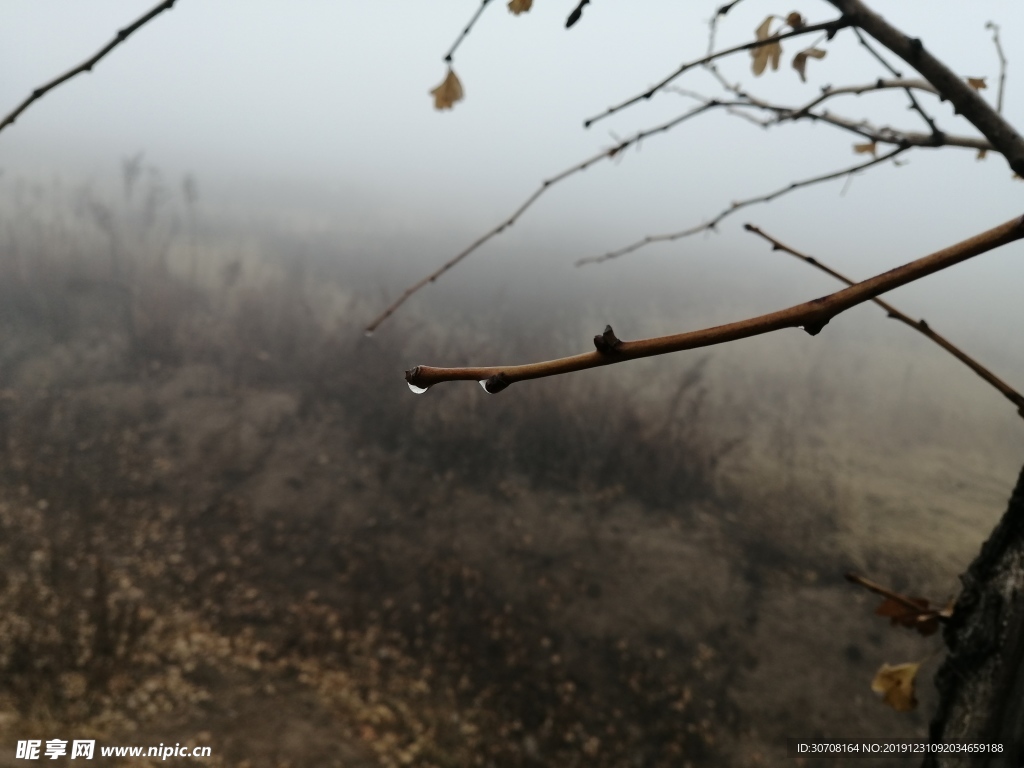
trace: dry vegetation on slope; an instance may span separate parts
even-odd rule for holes
[[[898,737],[923,733],[924,715],[896,716],[873,700],[867,684],[880,662],[921,658],[932,646],[874,623],[869,601],[840,581],[844,566],[856,565],[900,587],[951,591],[954,557],[969,558],[977,542],[961,538],[944,549],[876,532],[884,520],[865,507],[903,503],[897,478],[870,465],[862,473],[800,415],[833,407],[801,398],[802,410],[763,380],[759,416],[775,415],[766,431],[728,414],[705,357],[683,362],[660,401],[632,398],[597,376],[488,397],[472,386],[411,397],[400,382],[407,351],[393,336],[365,340],[358,332],[358,293],[339,262],[222,257],[162,226],[160,197],[152,190],[130,217],[83,193],[75,209],[6,213],[11,236],[0,252],[0,740],[6,766],[14,739],[93,735],[105,744],[193,742],[213,746],[213,765],[617,766],[758,765],[778,762],[786,736]],[[1001,510],[1004,493],[993,468],[951,495],[944,487],[900,510],[918,525],[941,514],[954,530],[987,513],[978,541]],[[458,347],[460,331],[442,338],[412,327],[420,352]]]

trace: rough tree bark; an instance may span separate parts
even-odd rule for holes
[[[1024,472],[1023,468],[1006,512],[977,557],[962,577],[963,589],[943,634],[949,653],[935,677],[941,703],[932,723],[930,736],[933,742],[962,743],[1003,743],[1008,752],[1001,755],[931,755],[924,762],[925,768],[1009,768],[1020,768],[1024,762]]]

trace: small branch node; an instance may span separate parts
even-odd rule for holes
[[[604,333],[594,336],[594,344],[598,352],[602,354],[613,354],[622,342],[615,335],[611,325],[607,325],[603,332]]]

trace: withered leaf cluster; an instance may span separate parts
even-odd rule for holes
[[[769,40],[779,34],[787,27],[797,32],[807,24],[799,12],[792,12],[784,19],[770,14],[755,31],[755,38],[759,41]],[[773,41],[751,49],[752,71],[755,76],[761,76],[770,62],[772,70],[777,71],[782,55],[782,47],[780,41]],[[800,76],[802,81],[806,83],[806,70],[808,58],[821,59],[827,55],[825,50],[812,46],[797,53],[791,64]],[[770,29],[775,20],[781,20],[782,24],[774,32]]]

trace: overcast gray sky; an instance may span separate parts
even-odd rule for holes
[[[514,18],[501,0],[493,2],[454,59],[467,96],[452,112],[436,113],[428,93],[446,74],[442,58],[479,0],[340,2],[313,0],[181,0],[87,74],[50,93],[0,135],[1,184],[21,175],[90,179],[116,178],[119,159],[139,151],[168,175],[195,174],[208,207],[273,203],[278,212],[409,244],[389,256],[419,274],[508,215],[544,179],[631,133],[683,111],[690,102],[666,93],[585,131],[581,120],[642,89],[707,47],[707,21],[720,2],[594,1],[572,31],[562,26],[575,1],[536,0],[533,12]],[[712,114],[648,141],[614,163],[603,163],[551,190],[507,236],[484,248],[462,268],[468,274],[497,259],[530,265],[540,243],[554,244],[559,264],[548,267],[556,278],[571,277],[573,259],[699,223],[733,201],[854,163],[853,137],[823,126],[786,126],[764,131],[725,114]],[[600,268],[607,276],[645,274],[652,280],[683,279],[694,263],[718,263],[738,280],[765,261],[765,247],[740,229],[747,220],[857,276],[869,276],[1020,214],[1024,190],[998,156],[977,163],[971,150],[917,151],[903,168],[883,167],[855,179],[841,198],[842,181],[819,187],[744,212],[722,225],[721,235],[656,246]],[[0,110],[12,108],[35,87],[84,59],[152,4],[152,0],[7,0],[0,35]],[[992,98],[999,67],[985,22],[998,21],[1011,62],[1005,113],[1019,127],[1024,121],[1024,10],[1018,0],[875,0],[873,6],[965,75],[988,77]],[[898,293],[910,311],[944,310],[958,322],[966,318],[1003,348],[1019,338],[1024,247],[1018,243]],[[823,61],[811,61],[806,85],[786,66],[755,81],[744,53],[722,65],[727,75],[778,101],[799,103],[826,84],[865,83],[883,74],[846,33],[839,35]],[[812,22],[835,17],[828,3],[747,0],[721,23],[721,45],[746,41],[766,14],[799,10]],[[839,114],[921,129],[898,93],[835,102]],[[948,132],[974,133],[945,106],[924,99]],[[678,85],[710,92],[709,77],[696,70]],[[790,265],[779,264],[780,281],[794,275]],[[821,293],[834,286],[822,277]]]

